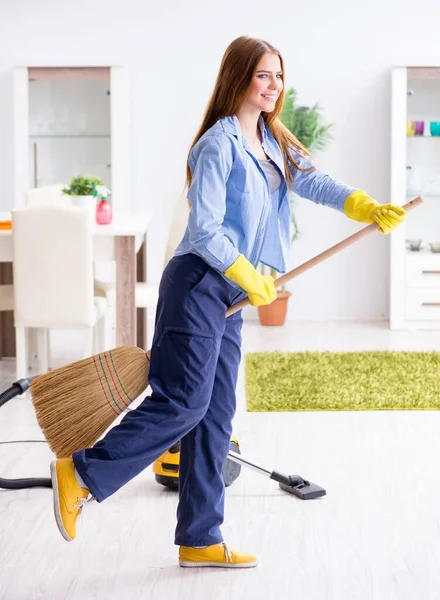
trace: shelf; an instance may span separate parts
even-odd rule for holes
[[[408,136],[407,134],[406,138],[409,139],[435,139],[440,140],[440,136],[426,135],[420,135]]]
[[[31,139],[37,139],[35,138],[42,139],[87,139],[91,138],[98,139],[106,139],[111,137],[110,134],[87,134],[83,135],[73,134],[32,134],[28,137]]]
[[[407,255],[426,256],[428,255],[437,256],[440,261],[440,253],[438,252],[434,252],[427,248],[422,248],[418,251],[411,250],[407,248],[405,249]]]

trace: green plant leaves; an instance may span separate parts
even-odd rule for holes
[[[282,110],[279,115],[279,119],[294,136],[311,152],[318,150],[324,150],[328,145],[332,138],[330,131],[334,124],[324,124],[319,105],[316,104],[311,107],[303,106],[297,106],[297,93],[294,88],[290,88],[286,93]]]
[[[104,186],[104,182],[97,177],[90,175],[79,175],[72,178],[68,186],[63,189],[63,193],[68,195],[83,196],[93,195],[94,191],[94,186]]]

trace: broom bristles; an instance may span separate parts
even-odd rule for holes
[[[31,383],[30,390],[38,422],[52,450],[58,458],[69,457],[75,451],[92,446],[124,410],[148,388],[149,353],[135,346],[122,346],[113,350],[102,353],[53,370],[38,377]]]

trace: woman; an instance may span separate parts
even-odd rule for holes
[[[255,269],[260,262],[281,272],[285,272],[289,248],[289,188],[300,195],[345,213],[349,218],[366,223],[376,222],[383,233],[388,233],[405,219],[405,211],[398,206],[380,205],[363,192],[337,181],[315,169],[308,152],[277,118],[283,103],[283,63],[280,53],[267,42],[241,36],[231,43],[224,56],[215,87],[202,124],[189,153],[187,173],[190,210],[188,224],[184,237],[162,276],[149,374],[152,393],[92,448],[74,453],[73,458],[54,461],[51,465],[56,520],[63,537],[70,541],[76,537],[76,519],[89,498],[101,502],[138,474],[177,441],[181,439],[179,500],[175,544],[179,546],[179,562],[181,566],[253,567],[258,563],[255,556],[228,550],[220,532],[224,511],[224,488],[222,468],[228,452],[235,406],[235,392],[240,356],[242,318],[240,312],[226,319],[226,309],[246,295],[254,306],[271,303],[276,297],[274,280]]]

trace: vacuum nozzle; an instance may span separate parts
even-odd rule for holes
[[[303,480],[299,478],[301,481],[296,482],[297,480],[297,476],[291,476],[294,481],[294,484],[278,483],[281,489],[294,495],[303,500],[307,500],[322,497],[326,495],[326,490],[323,488],[311,482]]]
[[[319,486],[304,479],[298,475],[285,475],[274,470],[269,477],[278,482],[281,489],[294,495],[303,500],[313,499],[321,497],[326,495],[326,490]]]

